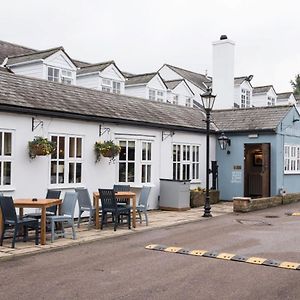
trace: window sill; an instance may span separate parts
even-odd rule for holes
[[[295,172],[297,171],[293,171],[289,172],[284,172],[284,175],[300,175],[300,172],[299,171]]]
[[[11,192],[16,190],[16,188],[12,186],[0,186],[0,191],[3,192]]]
[[[70,189],[80,188],[84,188],[86,187],[82,184],[66,184],[62,185],[58,184],[53,185],[55,184],[51,185],[48,185],[48,189],[51,190],[59,189],[63,190]]]
[[[130,185],[130,188],[135,188],[139,189],[143,188],[143,186],[151,187],[155,187],[156,186],[152,183],[128,183],[120,182],[117,184],[123,185],[121,184],[126,184]]]

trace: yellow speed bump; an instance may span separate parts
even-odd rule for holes
[[[182,249],[181,247],[169,247],[164,250],[166,252],[174,252],[174,253]]]
[[[152,244],[148,245],[144,248],[149,249],[153,249],[158,246],[160,245],[157,244]]]
[[[263,258],[255,257],[251,257],[246,260],[247,263],[258,264],[260,265],[264,263],[267,259]]]
[[[300,216],[300,212],[294,212],[296,213],[292,213],[292,216]]]
[[[282,268],[291,269],[297,269],[300,265],[300,264],[293,262],[282,262],[278,267]]]
[[[190,251],[191,256],[192,255],[199,256],[203,256],[203,254],[204,254],[208,251],[206,250],[194,250]]]
[[[234,258],[235,254],[227,253],[220,253],[220,254],[216,256],[216,258],[221,259],[230,260],[233,256]]]

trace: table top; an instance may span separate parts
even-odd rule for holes
[[[41,207],[49,205],[51,206],[53,205],[57,205],[61,204],[62,200],[60,199],[37,199],[36,201],[32,201],[32,198],[26,198],[22,199],[15,199],[14,202],[15,207]]]

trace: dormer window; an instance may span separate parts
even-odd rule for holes
[[[103,78],[102,81],[102,91],[119,94],[121,93],[121,83],[116,81],[113,81],[109,79]]]
[[[251,107],[250,106],[250,91],[245,89],[241,89],[241,103],[240,107],[243,108]]]
[[[164,102],[164,92],[159,90],[149,89],[149,100],[155,100],[159,102]]]
[[[159,102],[163,102],[164,100],[164,93],[161,91],[157,91],[157,101]]]
[[[267,106],[275,106],[275,98],[273,97],[268,96]]]
[[[72,72],[68,70],[62,70],[57,68],[49,67],[48,68],[48,79],[49,81],[58,82],[71,85],[73,82]]]
[[[176,105],[178,105],[179,101],[178,103],[178,95],[173,95],[173,102],[172,103]]]
[[[114,80],[113,85],[113,93],[120,94],[121,92],[121,86],[120,82],[115,82]]]
[[[191,107],[191,99],[192,98],[188,97],[187,96],[185,106],[187,107]]]

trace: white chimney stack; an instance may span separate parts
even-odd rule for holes
[[[212,79],[213,94],[217,95],[215,100],[214,109],[220,109],[233,108],[234,104],[234,51],[235,43],[231,40],[228,39],[226,35],[222,35],[219,41],[213,42],[213,81]]]

